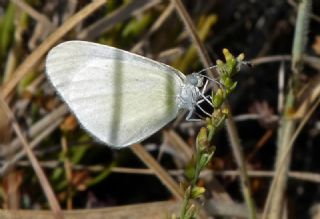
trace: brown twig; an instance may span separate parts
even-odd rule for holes
[[[174,181],[171,177],[159,164],[150,154],[146,152],[144,148],[139,144],[134,144],[131,148],[134,153],[151,169],[154,171],[157,176],[161,181],[172,193],[176,198],[178,200],[182,200],[183,198],[183,194],[181,190],[175,180]]]
[[[44,131],[38,134],[37,137],[34,138],[29,145],[31,150],[32,149],[35,147],[52,132],[54,131],[59,124],[63,121],[62,118],[60,118],[55,121],[45,129],[44,130]],[[0,175],[4,175],[10,168],[10,167],[26,155],[26,151],[24,150],[19,151],[21,152],[16,153],[14,157],[8,161],[1,167],[0,171]],[[16,139],[19,140],[19,139],[20,138]]]
[[[314,183],[320,183],[320,174],[318,173],[307,172],[295,171],[289,171],[288,174],[289,177],[294,180],[299,180]],[[155,175],[154,170],[145,168],[140,168],[118,167],[111,167],[111,172],[118,173],[126,174],[145,175]],[[223,170],[219,171],[205,170],[200,174],[201,177],[205,177],[214,175],[221,176],[239,176],[240,174],[238,170]],[[76,165],[72,165],[72,170],[85,170],[93,172],[100,172],[105,170],[106,166],[100,165],[90,165],[92,166],[78,164]],[[248,170],[248,176],[254,178],[259,177],[267,177],[265,178],[274,177],[274,171],[262,170]],[[51,160],[53,161],[47,161],[39,162],[42,168],[54,169],[62,165],[60,161]],[[170,169],[166,171],[172,176],[183,176],[186,170],[182,169]],[[18,166],[25,167],[30,167],[30,161],[19,161],[15,164]]]
[[[34,139],[38,138],[37,142],[42,139],[39,139],[39,135],[43,135],[44,131],[45,130],[52,126],[56,128],[59,124],[59,122],[57,125],[56,121],[61,120],[65,114],[66,115],[68,113],[68,109],[65,105],[61,105],[53,111],[48,114],[40,120],[38,121],[30,127],[26,134],[28,138],[33,139]],[[13,139],[9,145],[10,145],[10,149],[6,150],[7,151],[1,150],[0,152],[0,156],[6,156],[6,154],[19,150],[22,147],[18,138],[14,138],[16,139]],[[45,133],[49,134],[52,132],[47,132]],[[0,148],[2,148],[2,144],[0,144]]]
[[[66,33],[76,26],[79,22],[83,20],[87,17],[92,14],[92,12],[96,10],[100,7],[105,4],[105,0],[95,0],[80,11],[74,15],[69,19],[53,33],[38,47],[26,58],[22,64],[20,64],[8,82],[4,84],[1,90],[4,99],[7,99],[10,94],[14,89],[15,87],[25,75],[29,73],[32,68],[36,65],[52,46],[58,42]]]
[[[46,196],[50,206],[55,218],[58,219],[63,219],[64,217],[62,213],[62,211],[53,191],[48,180],[45,175],[43,170],[40,165],[38,161],[30,147],[19,126],[13,114],[10,109],[7,105],[3,97],[1,95],[0,104],[7,116],[10,120],[12,122],[12,126],[14,131],[18,137],[28,157],[37,176],[40,182],[42,188]]]

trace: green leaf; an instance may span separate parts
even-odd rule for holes
[[[72,148],[71,152],[72,151],[70,159],[73,164],[78,164],[87,152],[90,147],[89,148],[89,144],[84,144],[86,145],[77,145],[76,147],[72,147]]]
[[[6,10],[5,15],[1,18],[0,23],[0,59],[2,60],[5,55],[6,54],[11,43],[14,35],[14,22],[15,12],[15,8],[14,4],[10,2]]]
[[[112,167],[114,167],[116,164],[116,162],[113,162],[113,163],[99,174],[95,177],[87,182],[87,185],[88,187],[96,184],[100,182],[106,178],[106,177],[110,175]]]
[[[129,37],[133,37],[138,35],[142,33],[150,24],[152,20],[152,17],[150,13],[147,13],[140,18],[138,19],[133,19],[127,24],[122,33],[122,37],[126,37],[125,38]]]

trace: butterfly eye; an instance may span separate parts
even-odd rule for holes
[[[187,76],[187,83],[188,83],[194,86],[198,87],[202,87],[203,85],[203,77],[199,76],[200,75],[196,73],[192,73],[192,74]]]

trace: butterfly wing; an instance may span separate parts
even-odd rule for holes
[[[184,83],[185,77],[182,73],[166,65],[141,56],[111,47],[94,43],[82,41],[68,41],[57,46],[50,51],[46,60],[46,72],[51,82],[61,96],[73,112],[83,127],[87,130],[95,137],[106,144],[117,147],[124,147],[142,140],[154,133],[176,117],[179,109],[177,98]]]

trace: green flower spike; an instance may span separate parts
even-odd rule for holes
[[[196,152],[194,156],[193,171],[189,171],[190,183],[185,191],[183,203],[179,219],[195,219],[197,210],[195,205],[190,201],[201,197],[206,190],[202,187],[196,186],[201,172],[210,162],[214,154],[216,148],[211,142],[216,133],[223,125],[229,114],[228,109],[222,106],[229,95],[236,87],[237,83],[232,80],[232,77],[239,71],[244,59],[244,55],[241,54],[235,58],[226,48],[223,52],[226,62],[219,60],[216,63],[216,68],[220,76],[219,83],[223,85],[213,93],[212,91],[212,103],[214,107],[214,111],[211,117],[206,119],[206,125],[199,130],[196,141]]]

